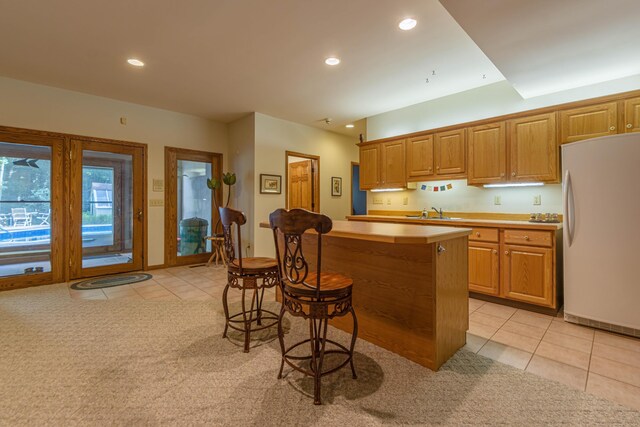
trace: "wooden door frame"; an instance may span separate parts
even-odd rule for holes
[[[289,209],[289,157],[298,157],[311,160],[313,173],[312,188],[313,196],[314,212],[320,213],[320,156],[290,151],[285,151],[285,205],[286,209]]]
[[[208,162],[212,164],[214,171],[217,166],[218,178],[222,178],[223,155],[219,153],[165,146],[165,195],[164,246],[164,267],[186,265],[207,262],[212,252],[206,252],[199,254],[177,257],[177,161],[182,160],[204,162]],[[215,207],[213,196],[211,202],[212,222],[211,226],[212,232],[215,232],[214,228],[219,215]],[[223,185],[222,184],[214,196],[221,206]]]
[[[147,268],[147,228],[148,224],[147,213],[147,145],[131,142],[79,136],[70,136],[67,140],[67,151],[69,155],[66,160],[69,173],[67,177],[69,192],[69,209],[67,217],[67,256],[69,268],[67,280],[72,277],[76,278],[96,276],[116,273],[124,271],[133,271]],[[137,241],[140,247],[141,255],[140,263],[136,264],[135,256],[130,269],[122,268],[130,264],[117,264],[100,267],[92,267],[85,270],[82,266],[82,249],[81,234],[77,236],[78,228],[74,216],[79,213],[74,211],[74,202],[81,201],[82,194],[75,194],[78,178],[82,184],[82,162],[77,160],[82,158],[83,150],[110,152],[122,154],[130,154],[132,158],[132,189],[140,191],[140,200],[132,195],[133,203],[132,210],[134,225],[136,220],[136,211],[142,213],[140,228],[134,227],[133,232],[132,255],[135,255]]]
[[[0,277],[0,290],[6,290],[62,282],[66,280],[65,235],[63,231],[65,227],[65,207],[68,203],[67,196],[64,185],[64,150],[65,140],[64,135],[18,128],[4,127],[0,126],[0,142],[50,147],[51,151],[50,202],[51,209],[50,224],[50,258],[51,272],[14,276]],[[60,230],[54,234],[53,230]]]

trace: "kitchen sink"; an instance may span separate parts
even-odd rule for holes
[[[432,217],[424,218],[421,216],[406,215],[405,217],[409,219],[415,219],[434,220],[459,220],[463,218],[451,217],[441,217],[443,218],[437,217]]]

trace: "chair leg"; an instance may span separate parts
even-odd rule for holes
[[[222,338],[226,338],[229,324],[229,313],[227,297],[228,297],[229,284],[227,284],[223,292],[223,305],[225,316],[225,326]]]
[[[353,330],[351,343],[350,350],[350,363],[352,374],[353,379],[357,379],[357,375],[355,369],[353,355],[354,357],[354,350],[358,332],[358,324],[356,315],[354,310],[352,306],[350,310],[353,318]]]
[[[256,318],[257,324],[258,326],[262,326],[262,312],[261,310],[264,293],[264,288],[263,288],[259,291],[261,292],[256,292]]]
[[[328,321],[327,319],[320,319],[317,326],[315,341],[316,341],[316,347],[319,351],[314,378],[314,405],[321,405],[321,382],[322,368],[325,352],[326,341]],[[322,329],[322,338],[318,336]]]
[[[283,371],[285,360],[285,351],[284,338],[284,334],[282,326],[282,322],[285,312],[284,301],[278,318],[278,336],[281,349],[281,356],[282,354],[281,360],[280,371],[279,369],[278,379],[281,379]]]
[[[249,352],[250,343],[251,325],[253,318],[253,310],[256,297],[256,291],[255,287],[251,296],[251,308],[247,317],[246,302],[246,289],[243,285],[242,294],[242,309],[244,324],[245,333],[244,352],[247,353]]]

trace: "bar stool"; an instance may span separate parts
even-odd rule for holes
[[[279,209],[270,214],[270,226],[273,231],[278,263],[280,269],[281,287],[283,303],[278,322],[278,333],[282,354],[281,364],[278,379],[282,378],[282,374],[285,362],[294,369],[314,378],[314,404],[321,405],[321,377],[333,373],[350,363],[353,379],[357,378],[353,360],[353,355],[358,329],[357,318],[352,305],[352,280],[340,274],[322,272],[321,265],[322,235],[328,233],[332,228],[332,220],[327,216],[301,209]],[[285,313],[306,319],[309,323],[310,337],[285,349],[282,321]],[[346,315],[350,313],[353,319],[353,330],[350,348],[327,338],[328,321],[335,317]],[[317,232],[317,255],[315,272],[310,272],[310,267],[303,253],[303,235],[309,228]],[[347,357],[336,367],[323,371],[323,362],[326,354],[342,354]],[[293,350],[306,344],[310,345],[309,355],[297,356],[290,354]],[[302,368],[293,362],[303,360],[310,360],[309,369]],[[327,344],[331,344],[334,348],[326,349]]]
[[[227,260],[228,281],[223,293],[223,306],[226,320],[223,338],[227,338],[227,332],[229,327],[244,333],[244,352],[249,352],[250,337],[251,333],[271,327],[278,323],[278,315],[271,311],[263,309],[262,305],[265,289],[274,287],[278,282],[278,268],[277,259],[260,257],[243,258],[241,248],[241,225],[246,224],[246,217],[242,212],[228,208],[220,207],[219,211],[223,230],[225,255]],[[228,292],[231,287],[242,291],[242,311],[230,316],[228,304]],[[236,224],[237,232],[237,257],[232,235],[232,224]],[[251,306],[247,310],[246,303],[246,292],[251,290]],[[267,320],[267,324],[262,323]]]

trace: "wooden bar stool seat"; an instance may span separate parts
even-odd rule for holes
[[[273,231],[280,273],[282,298],[283,303],[278,322],[278,334],[282,355],[278,378],[282,378],[285,363],[295,370],[314,378],[314,404],[321,405],[321,378],[335,372],[350,363],[353,379],[357,378],[353,359],[358,327],[356,314],[352,305],[352,293],[353,283],[351,279],[336,273],[323,273],[321,267],[322,235],[329,232],[332,227],[331,219],[326,216],[300,209],[285,210],[279,209],[270,214],[270,226]],[[283,321],[285,313],[308,320],[309,324],[309,337],[286,348],[284,340]],[[328,322],[333,318],[349,314],[353,317],[353,331],[349,348],[333,340],[327,338]],[[315,271],[310,271],[314,266],[308,263],[303,254],[303,234],[310,229],[315,230],[317,238],[317,256],[315,264]],[[344,355],[343,361],[330,369],[323,368],[324,359],[327,354]],[[309,348],[308,354],[300,355],[300,351],[295,350]],[[308,368],[304,367],[309,360]]]
[[[249,352],[251,333],[269,328],[276,325],[279,317],[276,313],[262,308],[265,289],[275,287],[279,281],[278,263],[276,259],[260,257],[243,258],[241,252],[241,235],[240,226],[246,223],[246,217],[242,212],[228,208],[221,208],[219,210],[223,230],[225,255],[227,262],[227,274],[228,280],[223,293],[223,306],[226,320],[223,338],[227,337],[228,327],[244,333],[244,352]],[[230,315],[228,303],[228,293],[231,288],[240,290],[242,294],[242,307],[240,312]],[[232,232],[232,228],[235,223],[237,230],[237,257]],[[250,300],[251,304],[247,308],[247,291],[251,294]]]

